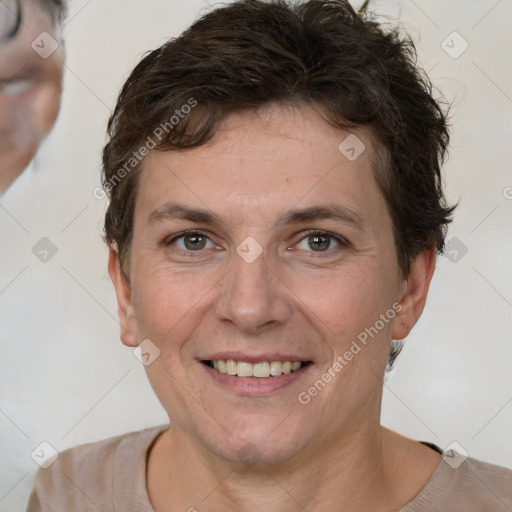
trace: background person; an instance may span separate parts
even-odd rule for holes
[[[41,143],[53,127],[59,111],[62,87],[63,63],[64,54],[60,26],[65,14],[65,0],[1,0],[0,5],[0,195],[4,193],[7,189],[29,164]]]

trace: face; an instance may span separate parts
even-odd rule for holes
[[[117,289],[123,341],[132,346],[149,339],[148,358],[160,354],[146,369],[153,388],[174,423],[202,447],[232,462],[248,451],[273,463],[290,459],[297,452],[313,454],[344,432],[354,431],[379,421],[382,380],[391,339],[406,336],[401,323],[415,323],[408,297],[413,295],[411,286],[400,278],[390,216],[372,173],[373,148],[371,138],[365,130],[354,132],[366,149],[352,162],[337,148],[349,134],[330,127],[313,110],[272,108],[256,114],[232,114],[209,145],[183,152],[151,152],[145,161],[137,196],[128,280],[122,277],[116,253],[111,251],[110,271]],[[361,334],[371,327],[372,334],[363,345]],[[296,363],[299,369],[289,374],[289,362]],[[320,378],[325,385],[309,391]]]
[[[0,6],[0,26],[2,30],[0,45],[0,194],[5,191],[30,162],[41,142],[53,126],[59,110],[62,72],[62,50],[60,46],[49,56],[47,54],[59,37],[50,16],[37,0],[25,0],[19,3],[20,22],[17,22],[18,12],[15,2],[3,2]],[[50,34],[53,40],[46,35],[40,36],[44,32]],[[32,44],[39,52],[33,49]]]

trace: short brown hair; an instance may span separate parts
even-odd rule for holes
[[[441,178],[441,167],[449,140],[447,116],[433,97],[431,81],[417,65],[414,43],[396,28],[385,30],[367,10],[367,2],[357,14],[347,0],[311,0],[301,3],[255,0],[238,0],[207,13],[180,35],[145,56],[126,81],[108,125],[109,140],[103,151],[103,186],[110,198],[105,221],[105,240],[110,245],[116,242],[123,267],[129,253],[138,180],[142,164],[135,160],[131,170],[125,165],[169,117],[193,99],[198,105],[155,144],[156,150],[169,151],[198,147],[211,139],[222,120],[232,113],[257,109],[271,104],[306,105],[317,109],[332,126],[342,129],[368,126],[376,142],[375,178],[386,201],[392,220],[399,267],[405,277],[409,274],[412,261],[426,247],[443,251],[446,228],[455,207],[446,207]],[[124,168],[123,177],[119,179],[119,171]]]

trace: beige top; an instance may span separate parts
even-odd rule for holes
[[[48,469],[40,469],[35,478],[33,490],[28,503],[27,512],[154,512],[148,496],[146,485],[146,457],[148,450],[160,432],[166,430],[169,426],[160,426],[77,447],[60,453],[56,461]],[[456,470],[443,460],[431,478],[415,498],[397,512],[415,512],[420,511],[437,512],[512,512],[512,470],[468,458]]]

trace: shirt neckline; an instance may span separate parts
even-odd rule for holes
[[[147,477],[148,457],[150,450],[160,435],[170,428],[170,424],[153,427],[134,433],[135,437],[123,438],[117,448],[113,468],[113,495],[114,511],[119,512],[133,509],[135,504],[137,511],[146,512],[155,512],[150,500],[147,485]],[[133,460],[134,451],[136,456],[135,464]],[[124,440],[128,446],[122,446]]]

